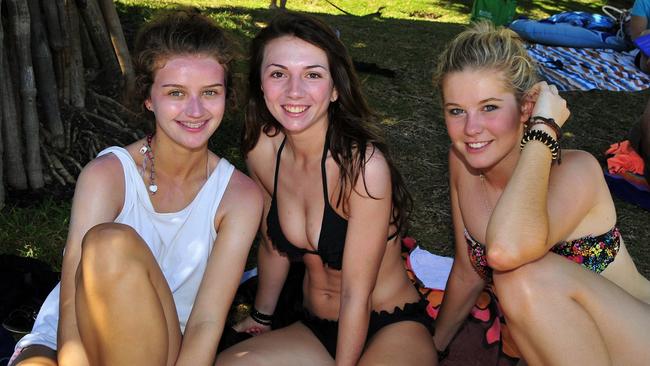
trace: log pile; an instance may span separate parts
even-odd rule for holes
[[[124,145],[143,135],[142,130],[148,123],[118,101],[133,88],[134,76],[129,53],[113,0],[0,0],[0,133],[0,208],[4,206],[5,190],[38,190],[50,184],[72,185],[83,165],[107,145]]]

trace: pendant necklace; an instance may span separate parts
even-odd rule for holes
[[[144,155],[142,166],[142,174],[144,175],[146,171],[146,161],[149,160],[151,165],[150,170],[148,190],[152,196],[156,194],[158,188],[155,182],[155,157],[151,145],[153,134],[146,135],[146,145],[143,145],[140,150],[140,153]]]
[[[143,177],[146,172],[146,168],[147,160],[150,161],[151,166],[150,169],[148,190],[151,195],[155,195],[158,189],[158,187],[155,181],[156,176],[155,171],[155,156],[151,145],[153,134],[146,135],[146,143],[141,147],[140,152],[144,157],[142,163],[142,171]],[[206,160],[206,183],[209,177],[209,156]]]

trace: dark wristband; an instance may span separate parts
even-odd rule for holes
[[[262,325],[269,326],[272,324],[273,319],[273,315],[270,315],[259,312],[255,307],[253,307],[250,312],[250,316],[253,320]]]

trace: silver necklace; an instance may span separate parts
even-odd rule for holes
[[[158,189],[158,187],[155,182],[155,157],[151,145],[153,134],[149,134],[146,138],[146,144],[141,147],[140,153],[144,155],[142,166],[143,176],[146,171],[146,163],[148,159],[151,165],[149,179],[148,191],[154,196]]]
[[[142,163],[142,171],[143,177],[146,172],[146,168],[147,160],[149,160],[151,165],[149,177],[149,181],[148,190],[151,195],[155,195],[158,189],[158,187],[155,181],[156,176],[155,171],[155,156],[151,145],[153,134],[149,134],[146,138],[146,143],[141,147],[140,152],[144,157]],[[206,183],[209,177],[209,156],[206,159]]]
[[[479,175],[482,192],[484,208],[487,210],[489,216],[491,216],[493,208],[492,207],[489,203],[488,197],[488,193],[485,181],[486,178],[485,178],[484,174],[480,173]]]

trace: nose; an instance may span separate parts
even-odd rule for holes
[[[464,129],[464,133],[469,136],[477,135],[481,133],[483,129],[483,125],[480,116],[474,113],[469,112],[466,116],[465,124]]]
[[[198,96],[193,96],[188,100],[188,104],[186,106],[185,112],[187,116],[194,117],[198,117],[202,116],[205,110],[201,98]]]
[[[295,98],[300,97],[302,96],[304,91],[302,78],[298,77],[293,77],[289,79],[288,92],[289,97]]]

